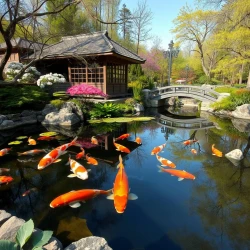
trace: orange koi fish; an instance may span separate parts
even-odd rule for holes
[[[38,140],[42,140],[49,141],[57,139],[55,137],[47,136],[42,136],[36,139]]]
[[[73,208],[77,208],[77,207],[81,206],[80,201],[85,202],[85,201],[93,198],[101,194],[108,195],[113,190],[106,190],[108,191],[103,190],[91,189],[81,189],[83,190],[72,191],[61,195],[56,198],[50,203],[50,207],[53,208],[59,207],[61,206],[68,205]]]
[[[126,147],[120,144],[116,143],[115,142],[115,137],[113,140],[114,146],[115,146],[117,151],[128,153],[130,153],[130,150]]]
[[[87,156],[90,154],[86,154],[86,157],[85,155],[88,164],[97,165],[98,165],[98,162],[95,158]]]
[[[0,176],[0,184],[6,184],[4,183],[8,184],[8,183],[13,181],[13,178],[10,176]]]
[[[176,165],[172,162],[170,160],[166,160],[168,159],[162,157],[157,154],[156,153],[156,157],[158,161],[163,165],[160,166],[165,166],[173,168],[176,168]]]
[[[142,144],[142,141],[140,137],[136,137],[135,142],[140,145]]]
[[[31,138],[31,135],[28,139],[29,144],[27,145],[36,145],[36,141],[35,140]]]
[[[38,154],[42,152],[46,152],[45,151],[44,149],[33,149],[35,150],[31,150],[23,152],[18,152],[18,154],[17,152],[18,156],[27,155],[33,155]]]
[[[178,178],[179,176],[178,181],[182,181],[184,179],[190,179],[194,180],[195,178],[195,176],[189,173],[184,170],[167,169],[166,169],[162,167],[158,167],[160,168],[159,172],[166,172],[172,175],[173,176],[177,176]]]
[[[183,142],[183,145],[188,146],[188,145],[192,145],[194,143],[199,141],[197,140],[187,140]]]
[[[92,136],[91,139],[91,143],[97,145],[99,144],[98,141],[95,136]]]
[[[126,133],[128,134],[124,134],[115,139],[115,141],[119,140],[123,140],[128,138],[130,135],[131,134]]]
[[[129,187],[128,178],[126,173],[124,167],[121,155],[119,155],[119,161],[120,161],[117,167],[119,168],[118,172],[115,179],[113,190],[113,194],[107,196],[107,199],[114,200],[114,206],[117,213],[122,213],[125,211],[127,204],[128,200],[135,200],[139,198],[134,194],[128,192],[130,191]]]
[[[0,168],[0,174],[4,173],[5,172],[9,172],[11,170],[7,168]]]
[[[83,149],[82,147],[80,148],[82,151],[76,155],[76,159],[80,159],[84,157],[85,153],[84,147]]]
[[[193,149],[189,150],[191,151],[191,153],[196,155],[197,154],[197,150]]]
[[[26,191],[22,194],[23,197],[28,195],[29,194],[34,191],[37,191],[37,188],[32,188]]]
[[[163,148],[167,147],[166,146],[166,143],[163,144],[152,149],[154,150],[151,151],[151,155],[153,155],[157,154],[163,150]]]
[[[84,180],[88,179],[88,171],[91,171],[89,170],[85,170],[87,169],[76,161],[72,159],[71,158],[69,155],[69,160],[71,171],[74,173],[67,176],[71,178],[74,177],[78,177],[80,179]]]
[[[78,146],[80,145],[76,142],[77,138],[77,136],[72,142],[64,144],[54,149],[46,155],[41,159],[38,165],[38,170],[44,169],[45,168],[51,164],[57,162],[61,160],[59,159],[58,159],[61,155],[65,154],[67,149],[71,146]]]
[[[8,152],[13,148],[5,148],[1,150],[0,151],[0,156],[4,156],[4,155],[8,154]]]
[[[214,143],[212,146],[212,155],[214,155],[218,157],[222,157],[223,155],[223,153],[214,147],[215,145]]]

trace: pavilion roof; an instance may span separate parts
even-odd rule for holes
[[[72,36],[68,36],[62,37],[61,41],[55,44],[48,46],[43,49],[42,53],[35,53],[42,59],[49,59],[71,57],[104,55],[108,54],[110,55],[114,54],[125,58],[125,59],[134,61],[136,63],[144,63],[145,59],[142,58],[135,53],[127,49],[118,43],[111,39],[108,35],[107,31],[103,31],[99,32],[95,32],[91,33]],[[29,56],[30,59],[33,55]]]

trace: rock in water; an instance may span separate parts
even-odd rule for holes
[[[226,157],[236,166],[238,166],[241,159],[242,161],[243,157],[243,154],[241,150],[239,149],[235,149],[229,152],[230,153],[225,154],[225,158]]]
[[[111,250],[113,249],[109,247],[107,241],[103,238],[101,237],[92,236],[88,237],[81,239],[78,241],[72,243],[63,250],[77,250],[77,249],[81,250],[85,249],[92,250]]]

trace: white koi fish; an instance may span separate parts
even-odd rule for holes
[[[80,145],[76,142],[77,138],[77,136],[72,142],[64,144],[54,149],[46,155],[41,159],[38,165],[38,170],[41,170],[45,168],[51,164],[57,162],[61,160],[59,159],[58,159],[61,155],[65,154],[67,149],[71,146],[76,145],[74,146],[78,146]]]
[[[90,171],[90,169],[88,170],[82,165],[78,163],[78,162],[74,160],[69,156],[69,162],[71,170],[74,173],[67,176],[71,178],[74,177],[78,177],[80,179],[84,180],[88,179],[88,171]]]

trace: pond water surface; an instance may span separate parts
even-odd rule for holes
[[[35,156],[17,156],[17,152],[21,152],[36,148],[51,150],[57,146],[71,141],[73,137],[63,135],[52,141],[38,141],[37,146],[29,146],[26,138],[22,144],[12,146],[11,153],[0,158],[0,168],[11,168],[8,174],[14,178],[14,182],[0,186],[0,209],[4,209],[12,214],[25,219],[33,218],[36,227],[45,230],[53,230],[56,237],[66,246],[71,242],[86,236],[92,235],[104,237],[114,250],[121,250],[144,249],[148,250],[195,249],[249,249],[250,243],[250,165],[249,161],[250,155],[248,151],[250,145],[248,133],[240,131],[234,127],[230,120],[211,117],[214,127],[208,129],[174,128],[163,125],[156,120],[148,122],[115,123],[111,124],[105,123],[82,127],[78,136],[79,141],[88,153],[99,160],[98,166],[88,165],[85,158],[78,161],[86,167],[91,169],[88,180],[81,180],[77,178],[69,178],[68,154],[61,156],[62,161],[51,165],[42,170],[37,170],[37,165],[43,154]],[[132,150],[130,154],[122,153],[123,160],[131,189],[139,198],[128,202],[127,208],[123,214],[119,214],[115,211],[113,201],[109,200],[104,196],[99,196],[74,209],[68,206],[52,209],[49,205],[52,200],[58,196],[69,191],[90,188],[107,190],[112,188],[116,176],[119,152],[114,149],[113,138],[129,132],[130,138],[118,142]],[[153,148],[166,142],[166,147],[159,155],[170,160],[176,164],[176,169],[183,170],[195,175],[196,179],[178,181],[178,178],[167,173],[160,173],[156,156],[150,154]],[[223,156],[237,147],[244,152],[244,159],[238,163],[233,163]],[[37,132],[23,131],[9,137],[1,148],[9,147],[7,142],[13,141],[18,134],[31,136],[36,140],[40,133],[48,130],[42,127]],[[212,155],[211,146],[213,144],[224,153],[222,158]],[[197,139],[198,143],[184,147],[183,142],[191,137]],[[90,139],[94,134],[101,143],[96,147],[90,144]],[[68,150],[72,157],[80,151],[78,147],[72,146]],[[38,188],[25,197],[21,195],[26,191],[33,187]],[[142,140],[142,145],[137,145],[134,141],[138,135]],[[191,153],[190,148],[197,149],[197,156]]]

